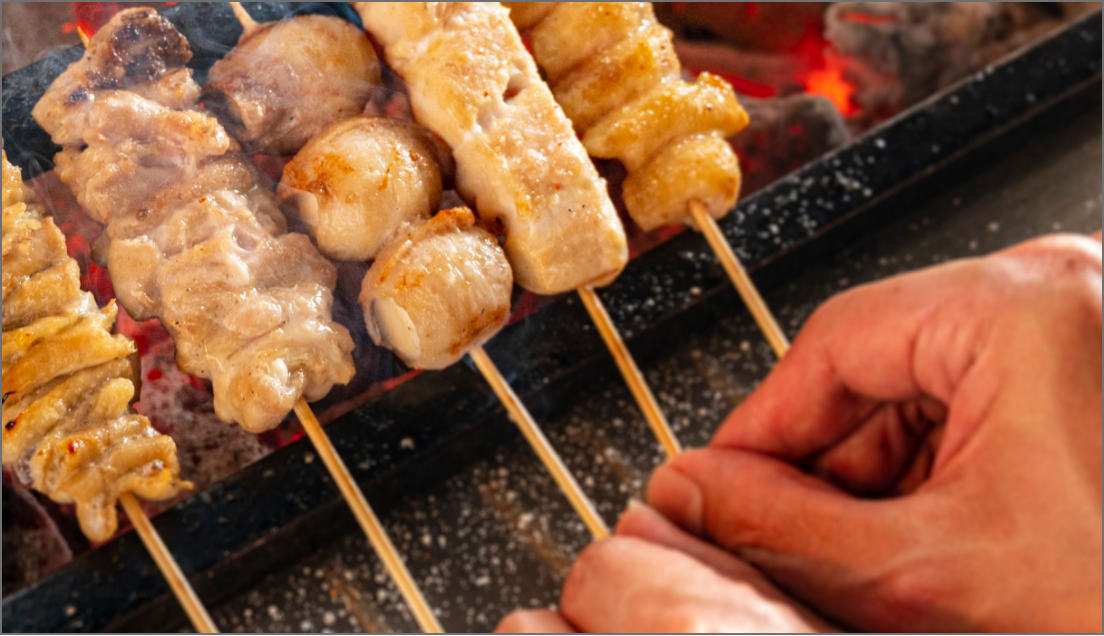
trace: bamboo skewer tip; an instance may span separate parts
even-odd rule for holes
[[[243,33],[240,39],[246,39],[261,26],[253,19],[251,15],[247,12],[241,2],[230,2],[231,8],[233,12],[243,29]]]
[[[523,404],[482,347],[477,346],[468,351],[471,358],[507,411],[512,421],[517,425],[528,442],[595,539],[602,539],[610,536],[610,530],[595,508]]]
[[[119,500],[130,521],[198,633],[220,633],[216,625],[166,546],[150,520],[132,493],[126,492],[121,495]]]
[[[644,416],[667,455],[672,458],[682,452],[681,444],[671,428],[647,382],[619,333],[603,303],[593,288],[584,285],[576,290],[596,326]]]
[[[783,357],[789,349],[790,345],[788,338],[783,331],[748,274],[741,264],[716,221],[711,217],[703,204],[695,198],[689,205],[691,216],[713,250],[764,335],[779,358]]]
[[[420,590],[380,521],[372,509],[305,399],[301,398],[293,408],[304,429],[365,533],[367,538],[402,595],[420,628],[427,633],[444,633],[442,626]]]

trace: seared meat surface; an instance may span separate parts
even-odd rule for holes
[[[183,82],[182,95],[198,96],[199,91],[182,65],[189,57],[186,40],[151,9],[133,9],[118,13],[93,39],[87,54],[59,77],[35,110],[36,120],[64,147],[57,157],[57,172],[92,217],[107,225],[109,270],[119,299],[135,319],[159,318],[174,338],[180,369],[213,381],[216,414],[255,433],[277,426],[301,396],[313,401],[327,394],[334,383],[345,383],[353,376],[352,341],[346,329],[330,319],[336,271],[304,235],[288,234],[272,193],[260,185],[256,174],[217,120],[197,110],[194,102],[160,101],[165,78]],[[102,90],[94,80],[124,35],[134,33],[133,24],[146,25],[135,33],[147,58],[168,50],[175,54],[145,65],[158,71],[129,77],[124,66],[114,88]],[[81,100],[66,100],[66,94],[81,93]]]
[[[117,311],[114,301],[100,310],[90,293],[81,291],[77,263],[67,255],[64,237],[51,218],[43,218],[41,207],[34,204],[17,168],[8,163],[4,155],[3,165],[3,461],[21,481],[60,503],[74,503],[82,530],[92,541],[106,541],[117,531],[116,501],[126,491],[148,500],[166,500],[190,485],[178,479],[179,469],[174,441],[154,430],[147,419],[129,408],[136,395],[137,367],[135,344],[124,336],[111,334]]]
[[[497,3],[355,3],[367,29],[383,45],[388,63],[408,84],[415,119],[447,141],[455,157],[457,190],[485,222],[502,226],[506,237],[505,249],[518,284],[538,294],[562,293],[586,284],[608,284],[627,263],[626,237],[605,185],[535,67],[505,9]]]
[[[369,99],[372,88],[381,81],[378,60],[366,35],[350,23],[332,16],[302,15],[248,29],[235,48],[213,65],[204,88],[206,101],[220,116],[236,139],[251,152],[279,155],[291,155],[334,122],[360,115]]]
[[[725,139],[746,127],[748,120],[731,87],[719,78],[704,72],[694,83],[684,82],[670,32],[656,21],[651,3],[599,3],[541,3],[539,9],[528,3],[510,3],[511,15],[520,28],[530,27],[534,57],[552,81],[555,97],[575,126],[588,152],[594,157],[620,160],[630,173],[624,185],[625,206],[633,220],[645,230],[678,223],[694,225],[689,213],[689,202],[699,200],[713,218],[722,218],[734,205],[739,192],[741,179],[737,158]]]
[[[442,211],[410,234],[393,242],[382,251],[364,278],[360,298],[368,331],[375,343],[393,350],[410,368],[441,369],[457,361],[470,349],[487,341],[505,325],[510,313],[513,276],[506,257],[494,236],[476,225],[473,213],[467,207]]]
[[[285,168],[279,190],[281,197],[294,198],[302,219],[309,228],[322,252],[335,259],[358,261],[371,260],[391,241],[423,224],[437,211],[442,192],[442,178],[436,157],[436,149],[425,129],[415,123],[388,119],[357,117],[334,125],[308,143]]]

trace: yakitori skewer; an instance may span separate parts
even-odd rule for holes
[[[254,173],[216,120],[194,109],[200,92],[185,64],[191,55],[187,41],[163,18],[147,8],[122,11],[88,44],[89,54],[63,72],[36,107],[33,116],[63,148],[57,159],[58,173],[90,216],[107,224],[108,264],[118,296],[134,318],[158,317],[173,336],[181,369],[214,381],[216,414],[255,432],[272,428],[295,407],[343,492],[359,493],[304,402],[325,395],[333,384],[347,382],[354,374],[349,333],[329,317],[336,272],[303,235],[288,234],[271,193],[260,186]],[[350,504],[399,585],[423,630],[440,632],[440,626],[409,575],[362,496],[352,496]],[[151,41],[148,46],[136,46],[134,36]],[[115,171],[105,175],[104,165],[115,166]],[[160,232],[160,227],[188,229]]]
[[[534,58],[548,75],[557,100],[574,125],[588,151],[595,157],[620,159],[630,173],[624,188],[626,206],[633,220],[645,230],[680,222],[696,226],[705,236],[776,354],[781,357],[789,347],[788,340],[715,222],[732,208],[739,192],[740,176],[738,161],[725,139],[747,125],[747,116],[737,102],[730,85],[706,73],[694,84],[684,82],[670,32],[657,22],[650,2],[628,3],[505,3],[519,29],[531,29]]]
[[[410,368],[436,370],[452,365],[468,353],[581,518],[596,537],[607,536],[608,528],[481,346],[508,323],[514,278],[505,254],[496,237],[477,225],[473,213],[465,207],[438,211],[444,180],[440,164],[449,162],[447,156],[437,160],[437,148],[424,128],[410,121],[357,117],[336,123],[306,144],[285,168],[279,192],[295,205],[322,252],[332,258],[373,262],[363,281],[360,297],[368,333],[375,343],[393,351]],[[341,156],[341,166],[335,166],[332,157]]]
[[[178,478],[179,468],[174,441],[153,429],[148,420],[129,408],[135,393],[134,342],[123,336],[109,334],[117,312],[113,302],[101,310],[90,293],[81,290],[77,263],[67,254],[64,236],[23,184],[20,170],[10,163],[3,155],[3,372],[4,376],[3,461],[23,482],[61,503],[75,503],[82,531],[93,541],[107,541],[117,530],[116,500],[120,503],[198,632],[214,633],[218,630],[135,498],[135,492],[148,499],[166,499],[191,486]]]
[[[501,225],[506,235],[505,248],[519,285],[541,295],[577,290],[603,335],[616,334],[616,329],[593,289],[613,281],[628,259],[625,233],[604,185],[542,79],[507,14],[498,3],[444,3],[424,5],[397,3],[355,3],[367,30],[382,44],[391,66],[407,83],[415,118],[449,143],[457,163],[457,188],[466,200],[475,202],[476,211],[485,222]],[[621,338],[605,338],[644,416],[671,452],[678,449],[669,425]]]
[[[357,93],[365,78],[351,77],[358,61],[378,80],[376,65],[365,37],[344,38],[333,22],[353,30],[348,24],[331,18],[301,16],[275,23],[242,25],[248,35],[212,68],[205,88],[206,104],[215,106],[229,130],[250,150],[272,154],[298,153],[286,167],[279,189],[311,233],[322,253],[338,261],[375,261],[365,278],[361,299],[369,333],[377,343],[394,351],[412,369],[441,369],[461,359],[471,348],[480,346],[507,324],[514,276],[496,237],[477,225],[470,210],[459,208],[437,212],[444,186],[451,180],[452,157],[418,124],[397,120],[353,116],[363,110],[368,91]],[[500,390],[507,385],[493,364],[479,364],[511,415],[586,524],[598,537],[609,533],[604,523],[517,398]],[[333,45],[320,55],[314,42],[322,40]]]

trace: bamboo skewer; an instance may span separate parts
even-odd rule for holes
[[[635,361],[617,330],[603,304],[594,289],[587,285],[576,290],[622,374],[645,418],[668,456],[673,457],[681,452],[681,446]]]
[[[383,527],[305,399],[301,398],[293,409],[366,536],[401,593],[421,630],[426,633],[444,633],[443,629],[438,620]],[[260,26],[249,14],[240,2],[230,2],[232,11],[243,28],[243,39]]]
[[[119,500],[129,519],[198,633],[220,633],[217,627],[152,524],[132,494],[128,492],[121,495]]]
[[[696,224],[712,248],[764,335],[779,358],[786,354],[790,346],[789,340],[778,324],[771,311],[761,296],[717,224],[700,201],[694,200],[690,203],[690,212]]]
[[[478,368],[506,409],[511,419],[518,427],[580,517],[595,539],[602,539],[609,536],[610,530],[564,464],[528,411],[481,346],[476,347],[468,352]]]
[[[231,8],[233,12],[243,29],[243,38],[247,37],[256,30],[260,26],[245,9],[240,2],[230,2]]]
[[[443,629],[390,539],[378,518],[373,511],[308,404],[302,397],[296,405],[294,410],[300,421],[371,544],[395,583],[423,632],[430,633],[443,633]]]

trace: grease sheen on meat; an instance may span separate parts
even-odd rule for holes
[[[383,250],[364,278],[360,298],[368,331],[374,342],[393,351],[411,368],[442,369],[457,361],[470,349],[487,341],[505,325],[509,317],[513,279],[509,264],[495,237],[476,225],[473,213],[467,207],[441,211],[428,222]]]
[[[155,101],[157,92],[142,90],[170,75],[179,77],[179,68],[190,56],[186,40],[150,8],[121,11],[95,35],[85,57],[72,65],[50,89],[35,110],[36,120],[64,147],[56,159],[58,173],[90,215],[107,225],[109,268],[119,300],[136,319],[158,317],[174,338],[180,369],[213,380],[216,414],[253,432],[277,426],[301,396],[313,401],[325,395],[335,383],[347,383],[354,373],[351,354],[353,343],[346,329],[332,321],[331,308],[337,272],[304,235],[288,234],[272,193],[260,185],[256,174],[217,120],[198,111]],[[135,63],[113,68],[112,52],[124,44],[143,52]],[[163,73],[131,74],[133,70],[148,67]],[[181,52],[172,58],[161,57],[164,51]],[[106,88],[100,77],[113,78]]]
[[[262,25],[244,34],[236,47],[212,66],[204,88],[206,96],[227,123],[231,133],[251,151],[279,155],[291,155],[332,123],[361,114],[374,86],[380,83],[380,71],[377,57],[363,31],[340,18],[318,15],[302,15]]]
[[[127,491],[145,499],[164,500],[190,485],[180,480],[174,440],[155,431],[147,419],[129,408],[135,397],[138,373],[133,340],[110,333],[117,311],[113,301],[100,310],[90,293],[81,291],[77,263],[67,255],[64,237],[51,218],[43,218],[41,207],[33,204],[19,172],[3,155],[3,465],[12,467],[15,477],[59,503],[76,505],[77,517],[83,532],[93,541],[107,541],[117,530],[116,501]]]
[[[608,284],[628,262],[625,233],[602,180],[535,67],[505,9],[497,3],[355,3],[366,27],[384,47],[388,62],[408,84],[415,118],[450,144],[457,165],[456,188],[486,222],[500,223],[506,234],[505,250],[519,285],[542,295],[567,291],[586,284]]]
[[[437,209],[441,199],[442,179],[434,145],[423,128],[415,123],[388,119],[357,117],[334,125],[308,143],[285,168],[279,191],[282,197],[295,199],[302,219],[309,228],[321,251],[332,258],[356,261],[371,260],[389,242],[428,220]]]

